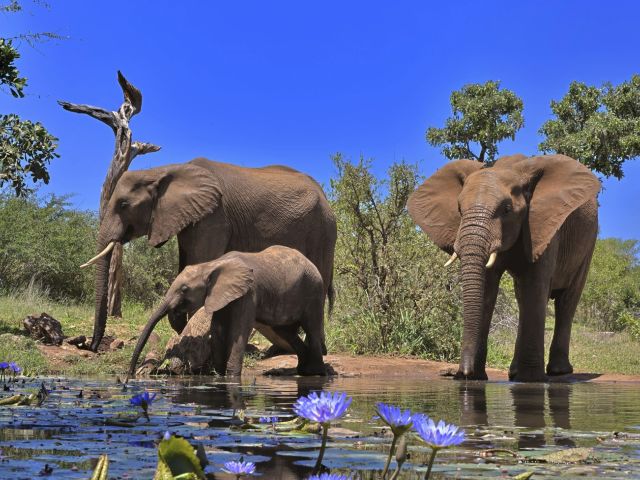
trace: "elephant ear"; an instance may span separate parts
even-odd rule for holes
[[[461,218],[458,208],[458,197],[468,176],[482,168],[482,162],[464,159],[448,163],[429,178],[414,192],[410,196],[407,203],[407,207],[410,215],[417,225],[421,227],[433,242],[448,253],[452,253]]]
[[[155,184],[156,192],[156,199],[148,233],[149,243],[154,246],[158,246],[191,224],[196,223],[208,214],[216,210],[221,205],[221,190],[217,178],[210,172],[200,167],[188,163],[167,168]]]
[[[576,160],[560,154],[528,158],[520,164],[529,178],[530,186],[532,190],[528,215],[528,232],[524,231],[525,246],[530,261],[535,262],[545,250],[556,233],[570,214],[576,209],[591,199],[595,198],[601,187],[600,181],[588,168]]]
[[[515,154],[514,155],[506,156],[501,157],[494,162],[493,168],[512,168],[518,163],[523,160],[527,158],[524,154]]]
[[[209,276],[208,282],[209,288],[204,305],[207,314],[211,314],[223,308],[233,301],[247,294],[254,281],[253,270],[246,265],[243,261],[238,258],[233,258],[229,259],[225,259],[215,262],[215,266]]]

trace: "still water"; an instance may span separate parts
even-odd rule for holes
[[[130,383],[126,391],[115,380],[45,379],[45,386],[53,390],[42,407],[0,407],[0,479],[33,479],[48,465],[54,470],[47,478],[88,478],[100,454],[108,453],[110,461],[109,478],[152,479],[157,461],[156,445],[165,430],[185,437],[195,444],[203,444],[209,464],[205,470],[209,478],[235,478],[220,471],[223,462],[240,458],[255,462],[263,479],[305,479],[310,473],[320,444],[318,435],[274,431],[266,425],[258,430],[237,430],[239,413],[250,417],[277,416],[283,421],[293,418],[291,406],[298,397],[319,389],[345,391],[354,398],[347,415],[331,433],[324,464],[333,472],[350,473],[359,479],[379,479],[391,437],[373,417],[375,402],[391,403],[463,426],[469,439],[459,448],[438,454],[432,478],[507,478],[533,469],[536,479],[562,474],[566,478],[577,477],[640,478],[640,385],[628,383],[516,384],[505,382],[460,382],[449,379],[423,381],[376,378],[342,378],[250,377],[237,384],[217,378],[199,377],[189,379],[149,380]],[[139,420],[132,428],[105,425],[105,419],[134,412],[127,399],[144,390],[158,393],[151,410],[151,421]],[[593,448],[586,463],[536,463],[526,460],[569,447]],[[429,450],[411,440],[408,459],[400,478],[415,479],[423,477]],[[17,392],[39,387],[41,379],[14,386]],[[514,451],[518,458],[505,452],[486,455],[492,448]]]

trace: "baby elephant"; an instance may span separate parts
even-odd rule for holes
[[[148,321],[136,345],[130,367],[129,377],[134,377],[137,361],[155,325],[167,314],[178,314],[196,310],[204,305],[206,313],[212,317],[211,329],[213,360],[213,366],[217,373],[230,376],[241,375],[244,351],[252,329],[265,329],[292,347],[298,356],[298,373],[305,375],[325,375],[325,369],[322,356],[322,345],[324,322],[324,293],[322,276],[312,262],[297,250],[282,246],[272,246],[258,253],[230,252],[213,261],[188,266],[177,276],[165,296],[163,302]],[[307,337],[306,345],[298,336],[297,331],[301,326]]]

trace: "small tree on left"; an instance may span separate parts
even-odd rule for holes
[[[27,184],[29,176],[34,184],[41,181],[47,184],[49,180],[48,166],[50,161],[58,157],[56,151],[58,139],[49,133],[41,123],[21,119],[17,114],[0,114],[0,188],[6,187],[17,196],[24,196],[32,190]],[[21,75],[15,63],[21,57],[13,41],[22,40],[31,43],[37,41],[60,37],[50,33],[20,35],[13,38],[0,37],[0,90],[11,95],[16,98],[24,98],[24,90],[27,85],[27,79]],[[21,11],[21,4],[14,0],[9,3],[0,5],[0,14],[6,14],[15,13]]]
[[[123,102],[117,111],[109,111],[103,108],[60,101],[58,102],[65,110],[88,115],[108,125],[113,130],[115,137],[115,150],[101,192],[99,218],[101,223],[104,217],[108,203],[118,181],[136,156],[160,150],[159,146],[144,142],[132,141],[132,133],[129,127],[129,122],[133,116],[141,111],[142,103],[142,94],[138,89],[128,82],[122,73],[118,70],[118,81],[125,97]],[[107,302],[108,315],[115,316],[121,316],[122,261],[123,256],[122,245],[118,243],[113,249],[109,271],[109,282]]]

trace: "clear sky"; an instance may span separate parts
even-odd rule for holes
[[[425,142],[426,127],[441,126],[450,112],[449,93],[467,83],[498,79],[524,99],[525,126],[515,140],[502,143],[500,153],[536,154],[541,124],[550,117],[549,101],[564,96],[572,79],[598,85],[607,80],[617,84],[640,72],[638,23],[640,8],[639,2],[552,1],[518,2],[511,1],[403,2],[341,1],[242,2],[49,0],[50,10],[24,0],[26,12],[0,16],[2,36],[28,32],[53,31],[69,39],[21,49],[20,69],[29,80],[28,97],[19,101],[0,94],[0,110],[42,122],[58,138],[60,158],[51,163],[51,183],[42,192],[74,193],[73,202],[80,208],[97,209],[100,189],[114,147],[112,130],[94,119],[64,111],[55,103],[58,99],[116,109],[122,102],[116,75],[118,68],[143,92],[143,110],[131,123],[135,139],[161,144],[162,151],[134,159],[133,169],[186,161],[198,156],[249,166],[282,163],[307,172],[326,185],[334,170],[329,156],[337,150],[354,160],[361,154],[374,159],[375,172],[382,176],[392,160],[419,162],[421,172],[427,176],[446,162],[440,153]],[[636,200],[640,182],[640,160],[626,163],[624,180],[606,180],[600,209],[601,237],[640,238],[640,206]]]

